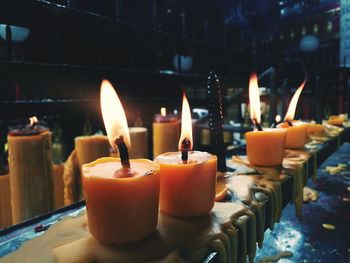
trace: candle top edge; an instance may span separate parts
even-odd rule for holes
[[[189,151],[188,154],[188,162],[186,163],[183,162],[180,151],[176,151],[178,152],[168,152],[160,155],[156,157],[154,161],[160,164],[175,165],[194,165],[203,163],[211,159],[216,159],[217,157],[207,152],[197,151]]]

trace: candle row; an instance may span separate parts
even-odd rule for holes
[[[164,153],[155,158],[154,162],[144,159],[129,159],[130,141],[126,119],[122,105],[112,85],[106,79],[101,86],[101,107],[104,123],[111,146],[116,150],[118,149],[120,158],[100,158],[91,163],[83,165],[83,187],[87,210],[89,230],[96,239],[106,244],[122,244],[139,241],[153,232],[156,228],[158,217],[158,210],[175,217],[191,217],[200,216],[209,212],[214,205],[217,163],[217,157],[204,152],[192,151],[192,125],[190,107],[184,94],[183,100],[181,130],[181,135],[178,144],[179,151]]]
[[[246,132],[247,157],[249,162],[253,165],[260,166],[276,166],[281,165],[284,157],[284,152],[285,148],[289,148],[294,149],[303,148],[308,139],[308,134],[322,134],[324,131],[323,125],[306,123],[294,120],[298,100],[307,80],[305,80],[296,91],[292,98],[283,122],[278,124],[276,128],[263,129],[260,125],[260,101],[257,77],[256,74],[252,74],[249,84],[250,116],[253,123],[256,127],[256,130],[251,132]]]

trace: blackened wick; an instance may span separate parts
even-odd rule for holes
[[[187,138],[186,138],[182,141],[181,146],[181,157],[183,162],[187,162],[188,160],[188,152],[191,148],[191,141]]]
[[[118,148],[121,161],[122,167],[125,168],[130,168],[130,164],[129,159],[128,149],[124,141],[124,137],[122,136],[118,136],[120,137],[115,139],[115,144],[116,144]]]

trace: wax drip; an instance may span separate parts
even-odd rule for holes
[[[187,163],[188,159],[188,151],[190,150],[191,146],[191,141],[187,138],[186,138],[182,141],[181,146],[181,157],[183,162],[186,163]]]
[[[218,170],[222,172],[226,172],[226,149],[224,144],[223,133],[223,114],[222,97],[219,80],[217,76],[214,72],[210,72],[208,77],[207,84],[207,88],[209,116],[209,126],[212,150],[217,156],[218,160]]]
[[[122,136],[118,136],[120,137],[115,139],[115,143],[117,146],[119,151],[121,162],[123,168],[130,168],[129,156],[127,147],[124,141],[124,137]]]

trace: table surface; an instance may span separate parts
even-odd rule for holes
[[[341,263],[350,262],[350,202],[341,200],[344,198],[350,198],[350,171],[350,143],[345,143],[321,165],[318,171],[317,183],[313,183],[309,179],[308,186],[318,191],[319,197],[317,202],[304,203],[303,208],[303,216],[301,220],[296,218],[294,206],[289,205],[284,209],[280,223],[275,225],[274,231],[267,230],[265,233],[263,248],[257,251],[256,262],[267,256],[275,255],[280,251],[291,251],[293,256],[277,262],[303,262],[307,263],[318,262],[332,262]],[[335,175],[331,175],[323,170],[327,166],[337,166],[340,162],[348,165],[345,171]],[[328,230],[322,227],[325,223],[334,225],[336,230]]]
[[[338,163],[345,163],[350,166],[350,144],[344,143],[334,154],[330,156],[318,170],[318,179],[316,185],[309,182],[309,186],[319,191],[319,201],[304,204],[303,209],[303,220],[297,219],[295,215],[295,209],[290,205],[285,208],[280,223],[276,225],[273,231],[268,230],[265,232],[264,245],[262,249],[259,249],[256,258],[256,262],[259,262],[263,257],[277,254],[278,251],[287,250],[293,253],[292,257],[280,260],[279,262],[350,262],[350,202],[341,201],[344,198],[350,198],[350,191],[346,188],[350,186],[350,168],[348,167],[342,174],[330,175],[323,171],[325,166],[337,166]],[[84,203],[80,202],[71,206],[58,210],[46,215],[38,217],[23,223],[0,231],[0,257],[4,256],[20,247],[22,243],[43,234],[45,232],[35,232],[34,228],[39,225],[48,226],[56,222],[64,216],[77,214],[85,209]],[[321,226],[326,223],[335,225],[335,230],[327,230]],[[207,262],[215,261],[215,252],[207,258]]]

